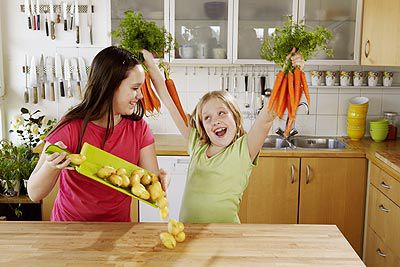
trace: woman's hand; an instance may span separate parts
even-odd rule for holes
[[[158,176],[161,183],[162,187],[164,191],[165,193],[168,187],[170,182],[170,178],[168,174],[167,173],[164,169],[160,169],[159,176]]]
[[[46,155],[46,160],[44,164],[47,167],[53,170],[59,170],[66,169],[73,170],[74,168],[67,166],[70,164],[71,160],[66,158],[67,153],[65,152],[60,153],[56,152],[50,155]],[[63,142],[59,141],[54,144],[64,149],[68,148],[67,147]]]
[[[293,66],[296,67],[298,66],[301,70],[303,68],[305,63],[303,58],[301,54],[300,53],[296,53],[296,48],[293,48],[291,52],[288,54],[287,59],[290,59]]]

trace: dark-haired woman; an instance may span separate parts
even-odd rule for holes
[[[92,64],[85,94],[83,101],[64,115],[57,127],[46,137],[45,149],[48,145],[55,143],[75,153],[79,153],[82,144],[86,142],[159,175],[164,188],[168,184],[166,173],[158,168],[154,143],[154,138],[146,122],[142,119],[144,111],[140,100],[143,98],[140,87],[144,80],[144,70],[131,53],[123,49],[112,46],[101,50],[95,57]],[[88,178],[67,167],[70,162],[69,159],[65,160],[65,153],[48,155],[43,153],[28,182],[28,192],[31,199],[37,201],[46,197],[53,188],[59,176],[60,179],[60,189],[54,204],[51,217],[51,221],[130,221],[130,210],[131,198],[117,191]]]

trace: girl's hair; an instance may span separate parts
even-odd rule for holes
[[[235,137],[232,142],[233,144],[237,139],[245,134],[245,131],[243,125],[243,119],[238,106],[232,95],[231,95],[225,91],[211,91],[204,95],[196,106],[191,116],[190,122],[190,126],[195,127],[199,133],[200,141],[204,144],[211,144],[210,138],[208,136],[205,130],[204,126],[202,122],[202,111],[205,103],[211,99],[215,98],[221,100],[227,107],[232,113],[236,124],[237,129],[237,133]]]
[[[87,84],[85,89],[84,100],[65,114],[53,131],[60,128],[73,120],[79,119],[83,119],[82,127],[80,132],[78,145],[76,149],[77,154],[80,151],[85,130],[89,121],[97,120],[107,116],[107,126],[102,145],[102,149],[107,139],[112,133],[114,125],[113,96],[115,92],[120,85],[122,81],[128,77],[128,72],[140,63],[134,58],[132,53],[122,48],[111,46],[104,49],[97,54],[94,59],[91,66]],[[138,101],[135,109],[132,115],[122,117],[137,121],[143,118],[144,110],[141,101]]]

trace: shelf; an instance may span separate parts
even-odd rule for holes
[[[351,86],[353,85],[347,86],[342,86],[338,85],[332,86],[327,86],[323,85],[315,86],[309,85],[309,88],[314,89],[320,88],[321,89],[374,89],[378,88],[387,89],[400,89],[400,85],[396,85],[388,87],[380,85],[374,86],[366,86],[368,85],[360,86]]]
[[[4,203],[17,204],[19,203],[24,204],[39,204],[40,202],[41,201],[35,202],[34,202],[26,195],[22,195],[18,196],[10,197],[0,196],[0,203]]]

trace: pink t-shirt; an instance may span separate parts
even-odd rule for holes
[[[131,197],[124,194],[80,174],[74,170],[62,170],[60,174],[60,189],[56,198],[52,212],[51,221],[130,221],[130,211]],[[154,143],[154,138],[149,127],[144,120],[134,121],[124,118],[115,126],[112,134],[105,143],[104,150],[132,163],[137,165],[139,161],[139,153],[142,148]],[[60,140],[66,145],[68,150],[76,153],[80,133],[83,121],[81,120],[74,120],[51,134],[45,140],[51,143],[55,143]],[[91,122],[89,122],[84,134],[82,144],[85,142],[100,148],[105,134],[106,129]]]

